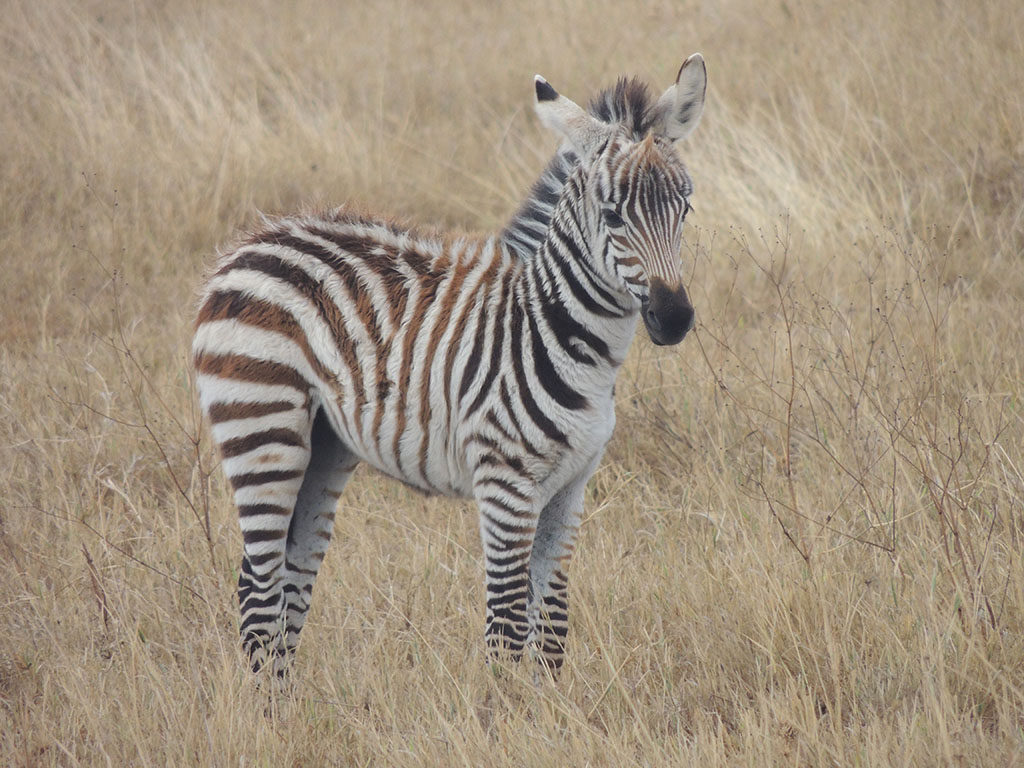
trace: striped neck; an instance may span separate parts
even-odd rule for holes
[[[604,244],[594,241],[595,227],[591,226],[586,216],[583,169],[578,165],[565,182],[559,199],[553,208],[548,229],[533,258],[529,259],[521,275],[521,286],[528,311],[539,325],[557,339],[565,366],[581,365],[586,368],[607,367],[612,376],[624,360],[635,331],[639,315],[636,300],[621,287],[615,285],[599,257]]]
[[[502,243],[521,258],[528,259],[538,252],[543,242],[565,183],[578,162],[578,157],[570,147],[563,145],[551,160],[499,237]],[[597,95],[588,106],[588,113],[610,125],[616,124],[625,129],[627,135],[636,140],[642,138],[648,130],[649,113],[652,101],[646,85],[636,79],[620,78],[616,84]]]
[[[567,147],[562,147],[551,160],[531,189],[526,198],[500,235],[501,242],[512,251],[525,259],[531,258],[539,249],[545,238],[550,222],[566,181],[579,158]]]

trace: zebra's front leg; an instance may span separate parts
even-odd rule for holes
[[[475,492],[480,511],[480,523],[486,574],[486,620],[485,637],[489,661],[501,657],[517,662],[521,657],[528,633],[527,608],[530,578],[530,560],[537,523],[537,511],[532,494],[507,479],[486,476],[477,482]]]
[[[598,461],[598,456],[583,475],[557,492],[545,506],[540,514],[530,562],[531,597],[528,609],[529,625],[528,643],[537,653],[537,660],[555,677],[564,662],[566,640],[568,629],[568,567],[575,549],[583,512],[583,501],[586,484]]]

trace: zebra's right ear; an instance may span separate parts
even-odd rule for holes
[[[609,127],[587,113],[573,101],[561,95],[540,75],[535,75],[535,88],[536,96],[535,109],[543,124],[568,141],[579,156],[585,160],[591,160],[609,132]]]

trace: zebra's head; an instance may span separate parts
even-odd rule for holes
[[[612,104],[604,110],[609,120],[602,120],[555,91],[541,76],[536,76],[536,109],[543,123],[567,140],[580,160],[584,186],[578,218],[590,237],[590,251],[626,297],[633,298],[654,344],[678,344],[694,324],[694,310],[683,284],[680,260],[683,221],[690,208],[691,180],[673,145],[690,134],[698,124],[703,111],[706,88],[706,70],[701,54],[693,54],[684,62],[673,85],[656,101],[646,99],[646,90],[640,84],[620,81],[619,92],[637,91],[632,113],[619,116]]]

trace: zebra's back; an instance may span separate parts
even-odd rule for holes
[[[338,214],[330,216],[285,218],[246,239],[221,258],[202,295],[193,347],[202,405],[210,417],[218,442],[249,437],[248,445],[229,444],[229,451],[249,447],[254,462],[259,462],[264,441],[301,439],[301,435],[282,435],[274,417],[294,407],[313,414],[321,408],[337,435],[356,456],[391,476],[429,492],[468,496],[471,484],[464,458],[466,435],[474,431],[464,412],[485,384],[480,370],[487,344],[485,338],[506,322],[503,313],[514,274],[522,265],[493,241],[467,238],[446,241],[399,228],[395,224]]]

